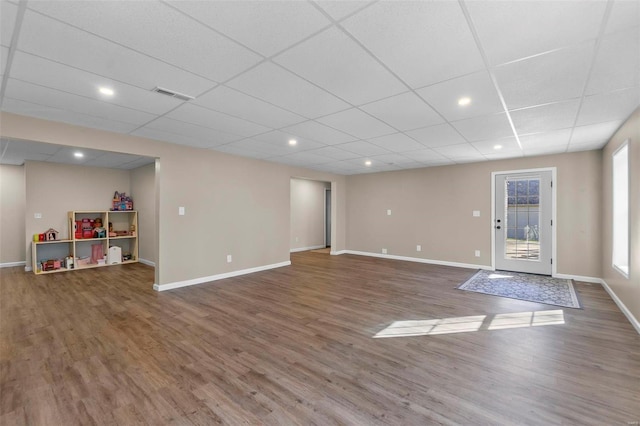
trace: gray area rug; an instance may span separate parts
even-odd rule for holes
[[[547,276],[504,271],[493,271],[481,270],[468,280],[457,288],[458,289],[504,297],[553,305],[572,308],[582,309],[575,291],[572,280],[554,278]]]

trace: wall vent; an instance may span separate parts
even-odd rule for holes
[[[185,101],[187,101],[195,99],[195,97],[184,94],[167,89],[160,87],[155,87],[155,88],[151,90],[153,91],[160,94],[172,97]]]

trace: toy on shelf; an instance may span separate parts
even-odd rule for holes
[[[54,241],[58,240],[58,238],[59,232],[52,228],[51,228],[44,232],[45,237],[45,241]]]
[[[113,198],[112,205],[112,211],[129,211],[133,210],[133,202],[132,198],[126,195],[126,193],[120,193],[116,191]]]

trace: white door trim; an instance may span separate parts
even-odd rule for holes
[[[495,270],[495,229],[494,229],[496,217],[495,206],[495,184],[497,175],[536,172],[546,172],[551,171],[552,177],[552,203],[551,216],[553,225],[551,230],[552,238],[552,275],[554,278],[557,274],[557,265],[558,261],[557,256],[557,217],[557,167],[549,167],[547,168],[540,168],[502,171],[496,171],[491,173],[491,232],[491,270]]]

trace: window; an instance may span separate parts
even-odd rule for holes
[[[612,181],[613,185],[613,240],[612,261],[613,267],[621,272],[627,279],[629,275],[629,166],[628,141],[625,142],[613,155],[613,177]]]

